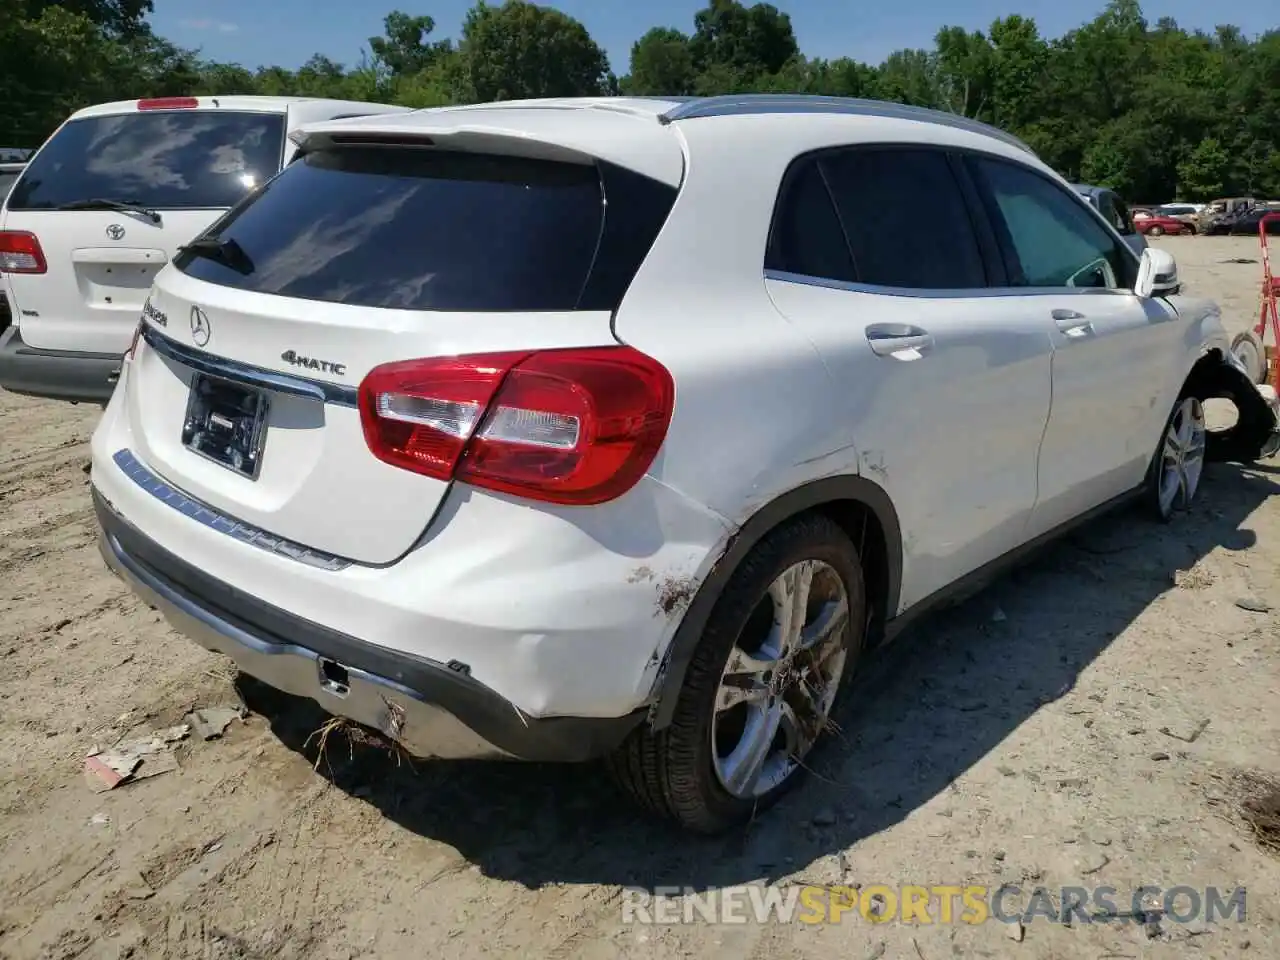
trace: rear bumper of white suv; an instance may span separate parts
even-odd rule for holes
[[[119,355],[73,351],[48,350],[32,347],[23,341],[19,326],[11,326],[0,334],[0,388],[19,394],[66,401],[106,403],[111,396],[120,372],[122,361]]]
[[[645,715],[642,709],[617,718],[554,717],[532,719],[490,688],[473,679],[459,662],[442,663],[379,647],[275,607],[210,576],[156,545],[131,525],[95,490],[93,496],[100,529],[99,548],[108,566],[179,631],[207,649],[230,657],[241,671],[287,693],[316,700],[330,712],[386,734],[415,755],[451,758],[511,758],[539,761],[581,761],[600,756],[616,748]]]

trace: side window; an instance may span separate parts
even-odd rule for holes
[[[1017,261],[1011,264],[1012,285],[1036,287],[1131,288],[1136,269],[1124,249],[1072,195],[1046,178],[1013,163],[982,158],[972,161],[1003,223],[997,223],[997,232],[1002,232]]]
[[[776,206],[765,262],[766,269],[841,281],[856,280],[853,263],[836,211],[816,160],[807,156],[796,162],[784,177]]]
[[[847,236],[860,282],[898,288],[933,289],[964,289],[986,287],[987,281],[982,256],[962,191],[946,155],[942,151],[907,148],[849,150],[824,156],[821,161]]]

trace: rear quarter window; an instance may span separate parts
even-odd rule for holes
[[[229,258],[185,251],[174,264],[189,276],[221,285],[288,297],[396,309],[470,312],[610,310],[617,306],[666,219],[677,189],[607,163],[575,164],[536,159],[417,148],[355,146],[304,153],[255,196],[213,225],[203,238],[232,244],[237,256]]]
[[[94,199],[122,200],[160,209],[224,209],[233,206],[253,188],[278,173],[283,151],[285,126],[284,115],[214,110],[178,110],[130,113],[73,120],[61,127],[30,163],[12,193],[8,205],[11,210],[56,209],[65,204]]]

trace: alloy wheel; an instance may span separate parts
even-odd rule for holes
[[[1167,516],[1177,509],[1187,509],[1196,493],[1204,465],[1206,426],[1203,406],[1199,398],[1187,397],[1180,402],[1170,422],[1161,452],[1160,478],[1158,491],[1159,507],[1162,513]]]
[[[715,712],[711,730],[715,772],[724,790],[741,800],[766,795],[797,771],[829,722],[829,715],[848,660],[849,598],[843,581],[832,566],[816,559],[792,564],[775,579],[748,621],[729,655],[716,693]]]

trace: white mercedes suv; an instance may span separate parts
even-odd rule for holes
[[[963,118],[880,102],[754,96],[704,99],[578,99],[498,103],[309,125],[296,135],[297,157],[185,248],[157,277],[115,392],[93,439],[92,486],[106,562],[192,640],[232,658],[242,671],[377,731],[419,756],[578,761],[607,756],[620,782],[648,806],[704,833],[738,824],[793,783],[862,659],[924,610],[1076,522],[1137,496],[1166,520],[1194,496],[1205,459],[1252,460],[1275,450],[1275,392],[1255,388],[1231,357],[1215,305],[1179,295],[1172,257],[1155,250],[1136,256],[1105,220],[1014,137]],[[1202,400],[1231,397],[1240,415],[1229,431],[1206,431]]]

